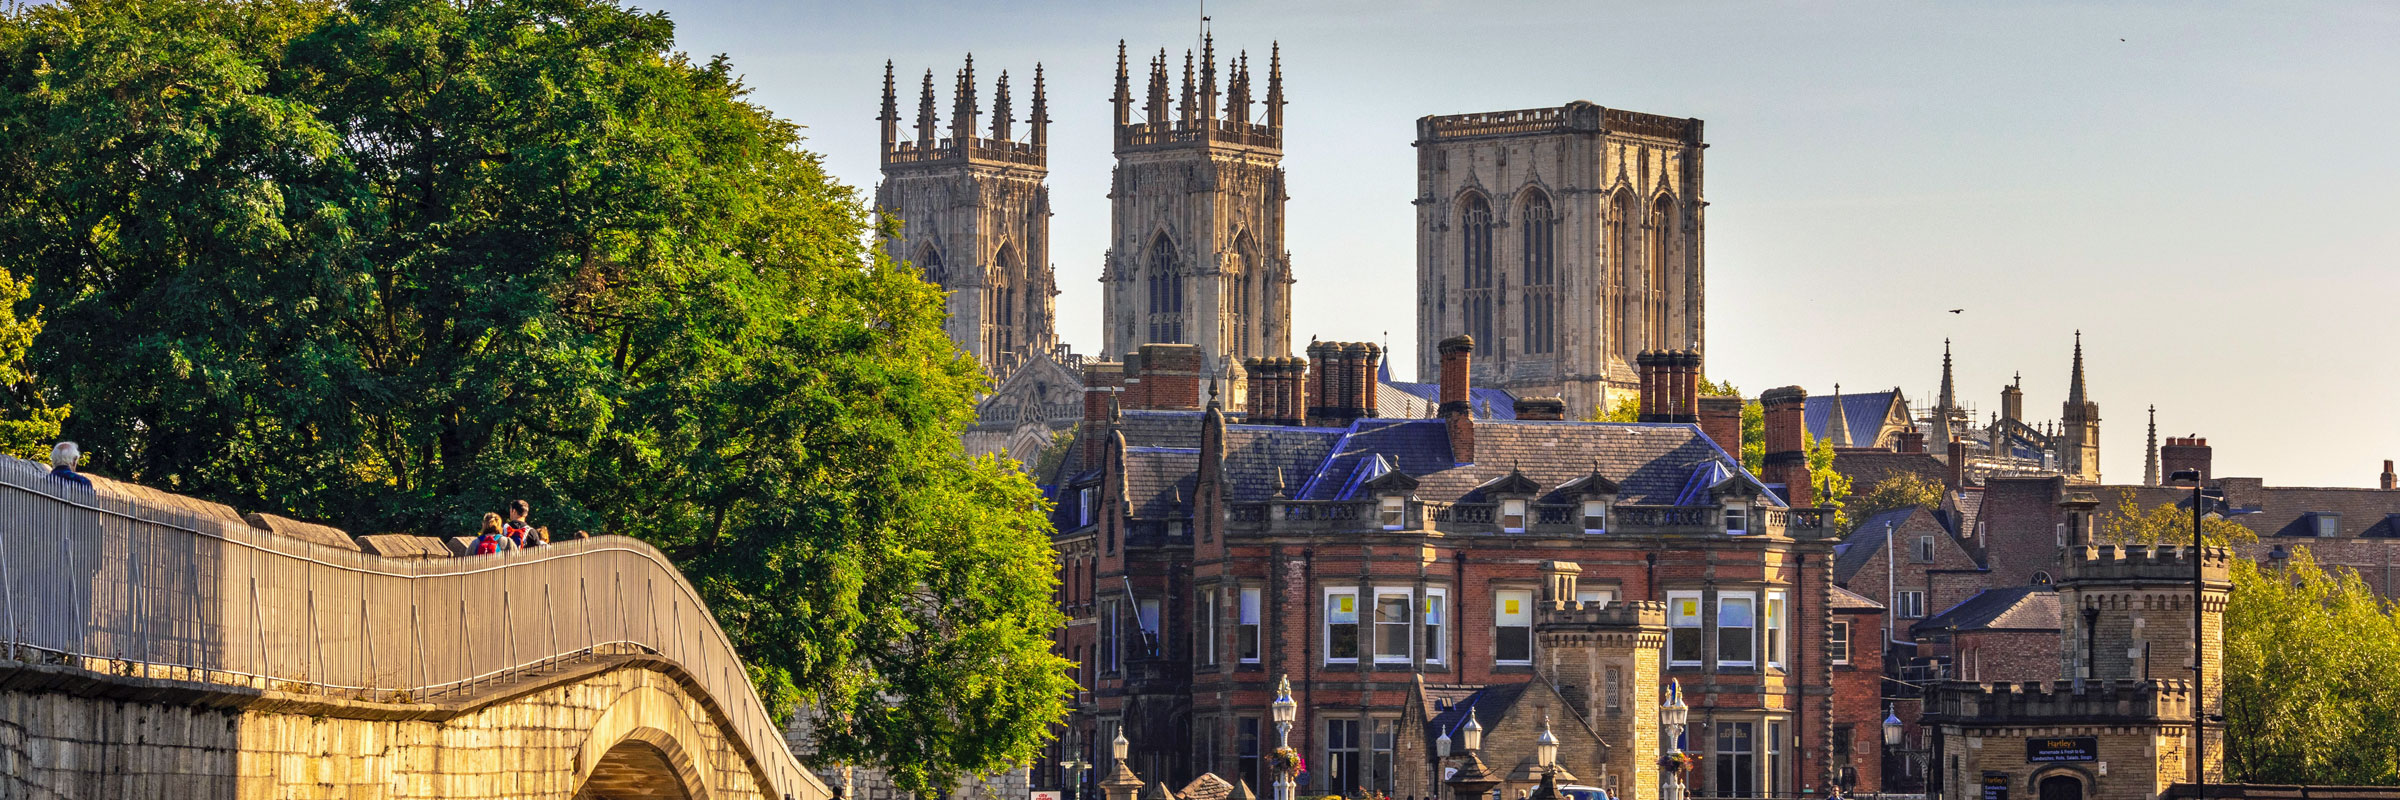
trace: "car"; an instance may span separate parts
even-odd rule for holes
[[[1608,794],[1601,788],[1587,785],[1566,785],[1559,787],[1559,792],[1570,800],[1612,800]]]

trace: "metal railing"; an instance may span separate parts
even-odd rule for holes
[[[647,652],[678,664],[725,715],[731,737],[747,752],[774,796],[827,798],[826,787],[797,762],[748,679],[742,663],[693,588],[658,550],[630,537],[608,536],[495,555],[425,560],[397,560],[280,537],[205,510],[199,502],[180,509],[106,486],[98,494],[56,480],[35,462],[0,458],[0,659],[68,665],[113,674],[242,685],[259,689],[389,702],[420,702],[554,664],[599,655]]]

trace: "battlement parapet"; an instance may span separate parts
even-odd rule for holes
[[[2176,679],[2142,681],[2122,679],[2111,681],[2047,681],[1979,683],[1956,681],[1938,685],[1928,713],[1944,720],[1970,724],[2054,720],[2189,721],[2193,691],[2191,681]]]
[[[1565,626],[1588,627],[1660,628],[1665,626],[1666,603],[1659,601],[1575,601],[1556,600],[1535,605],[1536,627]]]
[[[2194,549],[2187,545],[2085,545],[2066,548],[2063,584],[2173,581],[2187,584],[2192,580]],[[2200,567],[2212,583],[2229,580],[2230,553],[2223,545],[2199,548]]]

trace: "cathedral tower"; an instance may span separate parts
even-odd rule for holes
[[[2063,404],[2058,444],[2061,472],[2070,482],[2100,483],[2099,437],[2100,418],[2096,402],[2089,401],[2086,390],[2079,330],[2076,337],[2069,395]]]
[[[1417,263],[1420,373],[1429,379],[1438,369],[1434,342],[1464,332],[1478,344],[1475,382],[1526,395],[1561,395],[1578,419],[1610,404],[1610,393],[1636,390],[1634,363],[1643,351],[1704,351],[1702,121],[1606,108],[1580,101],[1560,107],[1421,118],[1418,122]]]
[[[1048,256],[1049,212],[1046,183],[1046,101],[1040,65],[1036,66],[1024,139],[1017,138],[1007,72],[996,81],[988,131],[981,130],[972,55],[954,78],[954,94],[947,132],[940,132],[932,70],[925,74],[912,138],[902,139],[893,71],[888,61],[880,116],[882,180],[876,195],[877,212],[899,218],[901,230],[881,243],[890,257],[910,262],[949,293],[947,330],[953,340],[997,379],[1029,356],[1056,348],[1054,317],[1055,280]]]
[[[1263,102],[1254,102],[1251,70],[1245,54],[1226,60],[1221,75],[1212,36],[1204,38],[1196,72],[1191,51],[1184,59],[1180,101],[1170,101],[1169,59],[1164,49],[1150,62],[1141,119],[1137,120],[1125,49],[1121,41],[1114,99],[1116,167],[1111,187],[1112,237],[1103,272],[1104,357],[1119,357],[1147,342],[1196,344],[1213,372],[1248,358],[1290,356],[1289,293],[1293,280],[1284,241],[1285,175],[1280,165],[1284,102],[1278,49],[1271,51]]]

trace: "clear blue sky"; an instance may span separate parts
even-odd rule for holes
[[[2084,331],[2090,390],[2102,407],[2105,479],[2139,481],[2146,405],[2157,404],[2162,435],[2203,434],[2215,445],[2217,471],[2287,485],[2373,485],[2382,460],[2400,452],[2400,35],[2400,4],[2116,4],[1335,2],[1209,2],[1220,50],[1283,48],[1290,104],[1286,139],[1297,338],[1390,340],[1402,364],[1413,364],[1413,121],[1421,115],[1550,106],[1573,100],[1708,121],[1708,372],[1751,391],[1798,382],[1814,392],[1902,387],[1915,402],[1931,402],[1944,336],[1955,340],[1959,392],[1981,415],[1997,409],[1999,388],[2022,370],[2029,417],[2055,419],[2066,385],[2073,331]],[[1197,3],[722,3],[664,2],[688,51],[729,54],[765,106],[802,124],[839,178],[870,193],[877,178],[876,116],[884,60],[894,60],[908,85],[931,67],[945,96],[963,54],[975,53],[984,100],[1002,68],[1023,88],[1036,60],[1047,65],[1053,123],[1050,156],[1061,336],[1087,354],[1099,344],[1098,269],[1108,230],[1109,98],[1117,39],[1139,52],[1191,47],[1197,35]]]

